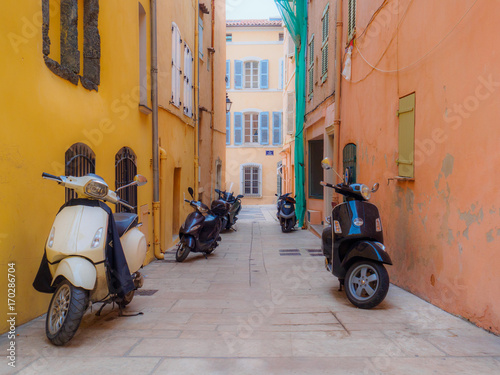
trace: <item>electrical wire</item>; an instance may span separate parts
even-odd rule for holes
[[[476,4],[478,0],[475,0],[474,2],[460,19],[450,31],[430,50],[420,58],[416,61],[403,68],[392,70],[384,70],[376,67],[381,60],[381,57],[374,66],[363,56],[363,55],[356,45],[356,49],[359,53],[362,58],[372,69],[372,70],[369,74],[374,70],[379,71],[383,73],[394,73],[402,71],[408,69],[412,67],[420,62],[433,52],[449,37],[460,24],[463,20],[469,13]],[[393,36],[386,50],[382,56],[383,57],[387,51],[394,38]],[[352,83],[357,83],[361,81],[361,80],[357,81]],[[399,29],[399,24],[396,32],[397,33]]]
[[[375,65],[375,66],[372,65],[367,62],[361,54],[361,52],[360,54],[363,59],[372,69],[361,79],[357,81],[353,82],[351,81],[352,84],[356,84],[361,82],[363,81],[369,76],[373,73],[374,70],[377,70],[376,65],[378,65],[388,51],[392,43],[397,35],[398,35],[399,29],[407,14],[409,9],[413,3],[413,0],[411,0],[408,5],[405,11],[398,24],[394,34],[393,35],[386,48]],[[357,46],[356,47],[357,51],[360,52]]]

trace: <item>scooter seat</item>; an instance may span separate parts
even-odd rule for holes
[[[118,232],[119,237],[120,237],[127,232],[132,225],[133,223],[138,221],[138,216],[137,214],[129,213],[115,213],[113,215],[116,225]]]

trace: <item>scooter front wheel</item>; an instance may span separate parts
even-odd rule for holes
[[[73,286],[69,281],[65,280],[59,284],[51,300],[46,319],[46,334],[48,339],[55,345],[62,346],[71,340],[75,334],[79,326],[88,305],[88,291]]]
[[[178,262],[182,262],[186,259],[189,254],[191,250],[185,243],[181,243],[178,248],[176,254],[176,261]]]
[[[363,260],[355,263],[348,269],[345,280],[345,286],[346,294],[351,303],[357,307],[364,309],[369,309],[374,307],[381,303],[387,295],[389,287],[389,277],[387,271],[383,265],[379,263],[367,260]]]

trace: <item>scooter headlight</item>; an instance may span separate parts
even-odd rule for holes
[[[95,180],[90,180],[85,186],[85,194],[91,197],[95,198],[102,199],[106,197],[108,193],[108,187],[103,181]]]
[[[53,227],[50,233],[47,245],[49,248],[53,248],[52,247],[54,243],[55,231],[55,227]]]
[[[362,185],[361,188],[361,195],[362,195],[364,199],[369,200],[371,197],[371,191],[369,187],[365,185]]]

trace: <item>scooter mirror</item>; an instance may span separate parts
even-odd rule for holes
[[[278,194],[275,194],[275,196],[278,196]]]
[[[332,166],[331,162],[329,158],[324,158],[321,162],[322,168],[328,170],[332,168]]]
[[[377,191],[378,191],[380,185],[378,184],[380,183],[375,183],[372,188],[371,192],[373,193]]]
[[[189,187],[188,190],[189,193],[194,200],[194,191],[192,187]]]
[[[235,198],[238,199],[240,199],[244,197],[244,195],[239,195]]]
[[[142,175],[139,174],[134,177],[134,181],[135,181],[137,186],[141,186],[145,185],[148,181],[147,182],[147,178]]]

